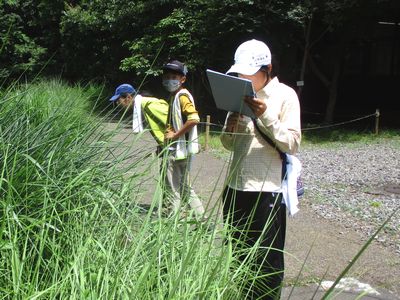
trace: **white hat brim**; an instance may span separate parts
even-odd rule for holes
[[[252,75],[256,73],[260,68],[261,67],[254,67],[247,65],[239,64],[235,64],[225,73],[227,74],[232,73],[236,73],[246,75]]]

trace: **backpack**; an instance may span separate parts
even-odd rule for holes
[[[255,119],[253,119],[253,124],[254,122],[255,127],[264,139],[266,141],[273,147],[277,150],[280,155],[282,162],[282,180],[284,180],[286,176],[287,171],[287,167],[288,161],[287,154],[281,151],[271,139],[264,133],[259,128]],[[304,185],[300,174],[297,178],[297,195],[299,199],[304,193]]]

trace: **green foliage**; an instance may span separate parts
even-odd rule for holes
[[[23,74],[27,76],[36,75],[39,70],[46,64],[52,66],[52,63],[48,64],[48,59],[53,56],[59,46],[59,37],[58,30],[59,18],[62,12],[63,1],[39,0],[30,0],[26,1],[17,0],[13,1],[0,1],[0,14],[2,17],[0,20],[0,77],[12,79]]]
[[[0,20],[0,38],[1,42],[0,49],[0,77],[5,78],[34,70],[40,60],[41,56],[45,51],[45,49],[36,44],[34,40],[25,33],[22,26],[23,22],[21,18],[17,14],[13,13],[8,14],[4,8],[4,4],[0,4],[0,15],[4,16]]]
[[[232,43],[236,46],[241,36],[262,29],[264,24],[261,17],[253,15],[254,9],[254,1],[210,1],[198,0],[196,1],[183,2],[169,10],[163,18],[153,19],[146,29],[142,37],[133,41],[130,45],[131,56],[123,60],[121,68],[126,71],[131,70],[140,75],[151,74],[156,75],[160,73],[160,66],[170,58],[177,58],[185,62],[191,71],[203,70],[205,66],[212,65],[221,60],[226,61],[232,60],[225,52],[219,51],[222,44],[227,47],[232,48],[228,43]],[[220,14],[222,9],[225,14]],[[152,9],[160,9],[159,6]]]
[[[82,78],[99,79],[110,78],[114,80],[120,77],[119,70],[120,61],[129,55],[128,49],[124,47],[127,40],[138,40],[142,35],[144,30],[153,19],[156,19],[162,10],[156,10],[153,2],[159,1],[130,1],[128,5],[126,1],[114,1],[110,2],[101,0],[91,1],[82,0],[70,5],[66,6],[64,15],[61,21],[60,28],[63,41],[62,55],[66,62],[66,74],[68,78],[78,79]],[[140,62],[145,69],[149,62],[143,57]]]
[[[382,203],[379,201],[370,201],[370,203],[369,203],[371,207],[378,208],[382,206]]]
[[[144,86],[150,90],[155,90],[155,77],[160,74],[160,68],[169,58],[176,58],[185,62],[189,69],[188,86],[193,91],[198,106],[216,112],[204,71],[208,67],[220,71],[226,71],[231,64],[235,48],[246,39],[257,38],[266,41],[272,50],[274,69],[284,83],[294,86],[300,74],[311,83],[304,86],[304,97],[311,95],[323,101],[330,95],[333,108],[335,97],[344,97],[339,90],[343,84],[333,85],[329,83],[333,78],[340,79],[344,76],[357,76],[356,71],[372,68],[378,69],[379,61],[371,61],[368,48],[379,33],[388,43],[394,35],[383,33],[375,26],[378,19],[396,20],[400,2],[395,0],[382,1],[342,0],[318,1],[314,0],[298,1],[279,0],[275,1],[249,0],[196,0],[192,1],[172,0],[131,1],[117,0],[110,1],[100,0],[3,0],[0,4],[0,79],[10,79],[25,75],[29,79],[38,75],[56,75],[75,82],[84,80],[103,82],[113,87],[122,82],[130,82],[138,87],[142,82],[153,86]],[[396,66],[389,63],[388,57],[384,72],[391,72],[395,82]],[[343,66],[342,72],[333,73],[336,66]],[[375,51],[383,51],[384,47],[379,46]],[[322,96],[314,95],[319,89]],[[359,49],[365,51],[361,56]],[[393,60],[396,52],[393,48]],[[305,60],[303,69],[302,56]],[[329,105],[329,112],[334,113]]]

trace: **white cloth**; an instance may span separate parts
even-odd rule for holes
[[[299,203],[297,193],[297,179],[300,175],[302,167],[300,160],[295,156],[288,154],[286,154],[287,159],[286,174],[285,178],[282,183],[282,191],[283,201],[287,208],[289,215],[292,216],[299,211],[298,204]]]
[[[174,144],[176,151],[175,158],[178,160],[187,158],[189,154],[195,154],[199,152],[199,146],[198,139],[197,126],[194,126],[189,132],[188,142],[185,138],[185,135],[182,135]],[[181,89],[175,96],[172,106],[172,125],[175,131],[178,131],[183,126],[183,122],[180,102],[179,98],[181,94],[185,94],[187,96],[194,106],[194,100],[192,96],[189,91],[185,89]]]
[[[142,96],[140,95],[136,95],[134,99],[133,109],[132,128],[134,133],[138,133],[143,132],[144,128],[143,123],[143,114],[141,106],[142,100]]]

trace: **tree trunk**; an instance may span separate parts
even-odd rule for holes
[[[306,68],[307,60],[308,60],[308,56],[310,49],[310,39],[312,20],[313,16],[311,13],[307,26],[305,40],[305,45],[303,57],[300,74],[299,79],[299,80],[304,82],[304,76]],[[301,101],[301,96],[303,88],[303,86],[301,85],[299,85],[297,91],[298,97]]]
[[[328,101],[325,113],[325,117],[324,122],[329,124],[333,122],[334,112],[337,100],[338,88],[338,83],[339,77],[341,73],[342,63],[343,49],[343,45],[341,44],[340,43],[336,58],[334,66],[334,69],[331,80],[330,80]]]
[[[329,124],[333,122],[334,112],[337,100],[337,90],[338,74],[335,70],[329,89],[329,94],[328,101],[325,113],[324,123],[328,123]],[[335,67],[335,69],[340,69],[340,67]]]

